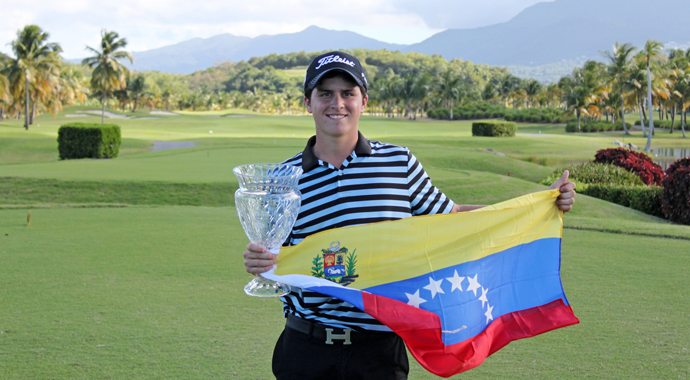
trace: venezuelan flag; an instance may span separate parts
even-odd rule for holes
[[[565,296],[560,277],[562,214],[555,205],[558,189],[531,194],[471,212],[441,215],[419,216],[395,221],[329,230],[311,236],[296,246],[282,248],[276,269],[263,275],[270,279],[336,297],[349,302],[386,325],[403,338],[412,354],[422,366],[436,375],[448,377],[480,365],[487,357],[514,340],[530,337],[578,322]]]

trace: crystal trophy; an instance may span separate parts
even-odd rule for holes
[[[299,167],[280,164],[248,164],[236,167],[232,170],[238,179],[240,188],[235,192],[235,203],[241,224],[250,241],[265,248],[271,253],[277,255],[282,244],[288,237],[297,218],[300,206],[301,195],[298,189],[298,182],[303,170]],[[279,297],[290,292],[289,285],[269,280],[258,274],[244,289],[248,295],[259,297]]]

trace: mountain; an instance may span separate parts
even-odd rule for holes
[[[520,65],[535,66],[549,64],[565,60],[602,59],[600,51],[609,50],[615,42],[629,42],[640,48],[650,38],[666,44],[673,42],[687,44],[690,39],[690,25],[687,21],[687,15],[690,11],[690,2],[686,0],[657,0],[653,2],[648,0],[557,0],[553,2],[539,3],[524,10],[508,22],[472,29],[454,29],[441,32],[419,43],[411,45],[407,50],[427,54],[441,54],[445,59],[462,58],[477,63],[493,65]]]
[[[132,66],[129,62],[124,62],[127,66],[135,70],[144,71],[150,70],[184,74],[192,72],[212,66],[219,61],[232,60],[231,55],[236,51],[237,47],[252,40],[248,37],[242,37],[229,34],[222,34],[208,38],[196,38],[176,44],[141,52],[132,52],[135,62]]]
[[[222,61],[236,61],[247,60],[252,57],[265,56],[274,53],[279,54],[300,51],[314,51],[359,48],[375,50],[379,49],[400,50],[404,45],[389,44],[348,31],[337,31],[311,26],[297,33],[273,35],[264,35],[253,38],[235,36],[230,34],[224,34],[204,39],[196,38],[176,44],[141,52],[132,52],[135,60],[134,66],[127,64],[130,68],[140,71],[151,70],[185,74],[204,69]]]
[[[398,50],[402,52],[417,52],[431,55],[438,54],[447,59],[460,58],[477,63],[510,67],[513,73],[530,73],[549,72],[542,80],[552,80],[570,72],[573,66],[588,59],[603,60],[601,51],[610,50],[614,42],[629,42],[640,48],[650,38],[672,47],[676,43],[686,46],[690,40],[690,23],[686,20],[690,10],[690,0],[558,0],[552,2],[538,3],[524,10],[508,22],[472,29],[451,29],[438,33],[419,43],[408,45],[389,44],[348,31],[337,31],[311,26],[301,32],[275,35],[265,35],[253,38],[225,34],[207,38],[198,38],[148,51],[134,52],[135,64],[129,67],[139,71],[152,70],[185,74],[210,67],[221,61],[239,61],[266,55],[303,51],[312,52],[316,51],[353,48]]]

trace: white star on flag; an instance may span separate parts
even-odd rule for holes
[[[486,322],[488,324],[490,320],[493,320],[492,312],[493,308],[493,306],[490,306],[487,302],[487,309],[486,313],[483,314],[487,317]]]
[[[446,278],[450,283],[451,281],[452,287],[451,292],[457,289],[458,289],[463,292],[461,285],[465,277],[462,277],[458,276],[457,270],[456,271],[455,269],[454,276],[450,278]]]
[[[445,294],[443,290],[441,288],[441,284],[443,280],[435,281],[433,278],[429,277],[429,281],[430,281],[429,285],[425,286],[424,289],[426,289],[430,291],[432,295],[432,299],[434,299],[436,294],[438,293]]]
[[[408,298],[408,303],[406,304],[419,308],[421,307],[419,305],[426,302],[426,300],[422,299],[419,295],[419,290],[418,290],[413,294],[405,293]]]
[[[468,291],[472,290],[476,298],[477,293],[477,289],[478,289],[482,286],[478,283],[477,278],[478,274],[474,274],[476,275],[472,278],[468,277],[469,285],[469,287],[467,288],[467,292]]]
[[[489,290],[482,287],[482,294],[479,298],[482,302],[482,308],[484,308],[484,304],[487,303],[488,303],[487,295],[488,291]]]

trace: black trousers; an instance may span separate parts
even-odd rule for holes
[[[352,380],[359,379],[392,380],[406,380],[409,370],[409,366],[407,354],[403,340],[397,335],[392,333],[346,345],[337,343],[331,345],[321,341],[316,341],[307,335],[286,327],[279,339],[274,350],[272,365],[273,372],[278,380],[306,379],[327,379],[331,380],[342,379]]]

